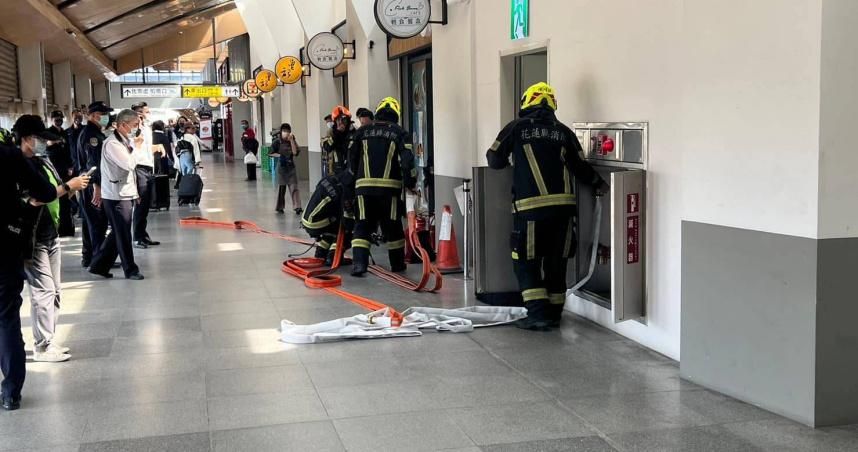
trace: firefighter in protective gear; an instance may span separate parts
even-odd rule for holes
[[[348,152],[352,137],[355,130],[353,124],[351,114],[348,109],[342,106],[338,106],[333,109],[331,116],[334,126],[329,130],[328,134],[322,141],[322,148],[325,154],[325,159],[328,165],[327,172],[328,175],[335,175],[348,168]]]
[[[402,222],[404,213],[403,188],[413,190],[416,185],[416,173],[409,135],[398,124],[401,111],[399,103],[396,99],[389,97],[381,101],[377,108],[375,122],[356,131],[349,151],[349,165],[356,178],[356,223],[352,245],[352,252],[354,263],[352,276],[361,276],[367,271],[371,236],[380,226],[388,247],[391,270],[395,272],[405,271],[405,240]]]
[[[337,249],[336,244],[341,222],[346,233],[344,245],[347,250],[350,246],[351,237],[354,226],[354,177],[350,171],[346,170],[327,177],[318,183],[302,216],[302,225],[309,235],[317,241],[315,257],[325,259],[327,265],[331,265]]]
[[[600,176],[581,157],[583,152],[574,131],[558,121],[555,115],[557,104],[553,88],[545,83],[538,83],[527,89],[523,96],[519,118],[506,125],[486,154],[489,166],[495,169],[503,169],[509,165],[511,155],[514,170],[513,201],[514,228],[510,242],[514,269],[529,316],[516,323],[521,329],[542,330],[559,324],[566,296],[567,285],[566,278],[567,260],[574,256],[576,248],[575,218],[576,214],[576,201],[573,176],[580,181],[597,187],[597,192],[606,190],[607,186]]]

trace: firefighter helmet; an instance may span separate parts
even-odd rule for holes
[[[331,115],[331,118],[335,121],[342,116],[343,117],[351,118],[351,114],[349,110],[343,106],[339,105],[333,108]]]
[[[525,109],[542,104],[553,110],[557,110],[557,104],[554,90],[551,86],[544,82],[539,82],[529,87],[522,96],[521,103],[521,108]]]
[[[377,113],[385,108],[389,108],[395,112],[397,116],[401,116],[401,110],[399,102],[395,98],[391,97],[387,97],[381,101],[378,105],[376,112]]]

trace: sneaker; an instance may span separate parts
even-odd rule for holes
[[[53,344],[48,345],[48,346],[46,350],[47,352],[51,352],[59,354],[68,354],[71,350],[67,347],[51,343]]]
[[[3,397],[2,402],[2,408],[8,411],[12,411],[16,410],[20,408],[20,398],[16,399],[8,398]]]
[[[33,358],[33,362],[46,362],[55,363],[64,362],[69,360],[71,356],[66,353],[59,353],[56,349],[52,350],[49,349],[42,352],[38,351],[34,351]]]
[[[106,278],[108,279],[113,278],[113,274],[109,272],[100,272],[96,271],[91,268],[90,267],[89,273]]]

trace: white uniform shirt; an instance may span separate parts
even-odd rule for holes
[[[135,168],[136,164],[130,150],[131,146],[124,138],[118,140],[116,132],[104,140],[100,167],[101,173],[101,195],[103,199],[114,200],[132,200],[138,198]]]
[[[145,166],[150,168],[154,168],[154,156],[152,150],[153,139],[152,130],[150,126],[141,122],[140,126],[141,136],[144,139],[143,144],[139,149],[135,149],[132,155],[136,165]]]

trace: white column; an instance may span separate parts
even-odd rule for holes
[[[54,92],[55,101],[59,108],[64,111],[67,116],[71,115],[71,111],[74,107],[74,89],[72,81],[72,74],[70,61],[66,61],[53,64],[53,70]]]
[[[77,106],[88,105],[93,102],[93,95],[91,79],[87,75],[75,74],[74,81],[74,90],[75,94],[74,98],[77,103]]]
[[[108,86],[108,81],[100,81],[92,82],[93,96],[93,101],[102,101],[109,104],[110,98]]]
[[[41,44],[39,43],[33,45],[18,47],[17,52],[18,56],[19,86],[20,96],[25,101],[24,111],[33,114],[45,117],[46,111],[46,97],[43,54]]]

